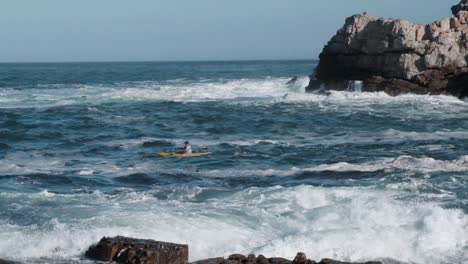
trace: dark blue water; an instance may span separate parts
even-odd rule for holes
[[[189,244],[191,260],[240,252],[292,258],[300,250],[313,259],[328,257],[354,261],[387,258],[416,263],[464,263],[468,261],[468,103],[452,97],[406,95],[393,98],[381,93],[334,92],[329,96],[305,94],[304,87],[317,62],[311,61],[252,61],[240,62],[0,64],[0,257],[26,262],[47,263],[87,263],[82,253],[102,236],[126,235]],[[189,139],[195,152],[210,151],[211,155],[195,158],[157,158],[155,152],[177,150]],[[292,76],[300,76],[298,83],[285,85]]]

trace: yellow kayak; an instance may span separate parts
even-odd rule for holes
[[[159,152],[155,155],[162,157],[198,157],[207,155],[212,154],[209,152],[201,152],[188,154],[173,152]]]

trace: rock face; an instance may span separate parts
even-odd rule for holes
[[[118,263],[131,264],[137,263],[142,264],[183,264],[188,262],[188,246],[156,241],[152,240],[137,239],[118,236],[118,237],[109,238],[105,237],[100,240],[98,244],[91,246],[85,254],[89,258],[102,261],[114,261]]]
[[[343,90],[349,89],[350,80],[357,80],[362,81],[362,91],[384,91],[392,95],[396,95],[404,93],[429,94],[448,94],[460,97],[468,97],[468,10],[468,0],[464,0],[452,8],[456,16],[438,21],[428,25],[421,25],[398,19],[384,19],[363,14],[355,15],[346,19],[345,24],[329,42],[324,48],[320,56],[320,61],[308,87],[308,92],[326,88],[330,89]]]
[[[254,255],[250,255],[246,256],[239,254],[230,255],[227,259],[221,257],[202,260],[190,263],[193,264],[383,264],[380,262],[376,262],[374,261],[362,263],[341,262],[336,260],[328,259],[323,259],[319,262],[316,262],[307,258],[305,254],[300,251],[292,261],[287,259],[281,258],[267,258],[261,254],[257,257]]]

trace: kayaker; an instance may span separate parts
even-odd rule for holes
[[[186,141],[184,144],[184,154],[192,154],[192,149],[190,144],[189,141]]]

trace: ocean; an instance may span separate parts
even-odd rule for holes
[[[238,253],[255,253],[292,259],[299,250],[312,259],[331,258],[352,261],[380,259],[387,263],[468,263],[468,102],[450,96],[406,95],[392,97],[383,93],[333,92],[329,95],[306,94],[304,88],[318,61],[224,61],[220,62],[47,63],[0,64],[0,257],[25,263],[94,263],[83,256],[87,248],[104,236],[120,235],[189,244],[190,261]],[[187,139],[195,152],[208,151],[211,155],[193,158],[160,158],[155,152],[179,150]],[[299,77],[295,84],[285,84],[293,76]]]

